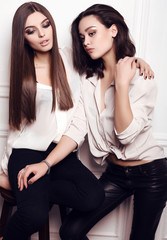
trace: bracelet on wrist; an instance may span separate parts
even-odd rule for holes
[[[42,160],[42,162],[43,162],[47,165],[48,169],[46,173],[47,174],[51,173],[50,172],[51,167],[49,163],[45,160]]]

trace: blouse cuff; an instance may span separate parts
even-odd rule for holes
[[[126,144],[131,142],[134,137],[136,130],[136,123],[134,117],[132,121],[130,124],[125,130],[120,133],[117,133],[116,129],[114,128],[115,133],[118,139],[122,144]]]

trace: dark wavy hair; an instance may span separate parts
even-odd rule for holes
[[[24,34],[25,30],[25,24],[28,16],[36,11],[41,13],[48,18],[51,24],[53,31],[53,46],[50,52],[51,59],[50,72],[52,88],[52,94],[53,98],[52,107],[52,111],[54,111],[56,106],[56,99],[58,103],[58,107],[62,110],[67,110],[73,107],[73,103],[70,88],[68,83],[66,74],[62,59],[59,53],[55,23],[51,15],[47,9],[39,3],[33,2],[26,2],[19,7],[15,13],[13,20],[12,29],[11,56],[10,83],[9,106],[9,123],[10,127],[16,129],[20,129],[21,122],[24,118],[29,123],[33,122],[36,118],[36,79],[34,63],[34,51],[25,40]]]
[[[126,24],[122,15],[116,10],[112,7],[107,5],[101,4],[95,4],[88,8],[84,11],[79,14],[77,18],[73,22],[71,28],[72,41],[73,57],[73,63],[75,68],[79,73],[80,75],[85,74],[87,78],[92,77],[95,73],[99,77],[103,77],[104,64],[102,59],[100,58],[96,60],[91,59],[91,58],[86,52],[80,39],[78,26],[81,19],[87,16],[92,15],[96,16],[99,21],[107,28],[110,28],[114,24],[117,26],[118,32],[115,38],[115,52],[117,62],[120,58],[124,58],[126,56],[134,56],[136,50],[134,45],[129,35],[129,30]]]

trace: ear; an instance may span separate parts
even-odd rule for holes
[[[116,25],[114,24],[112,24],[110,28],[112,36],[112,37],[116,37],[118,32],[118,29]]]

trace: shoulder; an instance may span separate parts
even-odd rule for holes
[[[76,74],[74,75],[78,74],[74,68],[72,58],[72,49],[68,47],[63,47],[65,48],[59,48],[59,52],[62,58],[63,63],[68,77],[68,75],[70,76],[72,74]]]
[[[71,54],[71,49],[67,47],[63,47],[65,48],[59,48],[59,52],[61,56],[65,69],[69,83],[70,81],[72,80],[70,80],[73,74],[76,74],[76,72],[73,67],[72,59]]]
[[[59,48],[59,52],[64,62],[64,60],[65,60],[69,62],[72,62],[72,49],[68,47],[62,47],[64,48]]]
[[[73,66],[72,55],[72,49],[68,47],[63,47],[65,48],[59,48],[59,52],[62,58],[66,73],[67,79],[69,84],[74,98],[78,99],[78,95],[80,91],[80,80],[81,80],[79,75],[77,71],[75,70]]]

